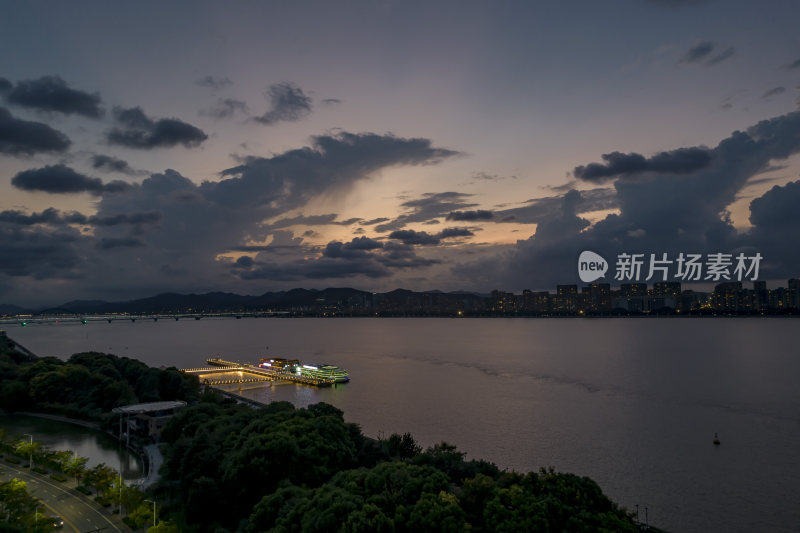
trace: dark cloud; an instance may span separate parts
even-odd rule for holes
[[[124,277],[126,292],[157,292],[168,290],[199,290],[205,287],[251,279],[274,280],[342,279],[350,276],[356,281],[384,277],[405,266],[388,266],[390,252],[381,249],[359,250],[373,241],[353,241],[342,244],[343,255],[365,252],[369,257],[355,258],[324,256],[326,246],[307,245],[291,232],[280,229],[292,225],[301,227],[299,233],[322,224],[340,224],[346,228],[361,221],[357,218],[341,220],[336,214],[285,216],[289,213],[302,212],[312,200],[342,198],[357,184],[376,176],[385,169],[403,165],[430,165],[455,156],[457,152],[438,147],[428,139],[401,138],[390,135],[342,133],[314,137],[308,146],[265,157],[246,157],[237,166],[223,171],[218,179],[197,184],[172,169],[146,177],[125,195],[103,194],[97,205],[97,220],[121,220],[112,217],[157,211],[163,217],[159,222],[96,227],[84,251],[87,257],[94,258],[85,269],[92,280],[91,291],[114,291]],[[408,269],[426,262],[407,253],[402,261]],[[251,267],[233,263],[244,254],[253,258]],[[161,270],[162,265],[170,265],[170,274]]]
[[[68,227],[51,228],[46,226],[10,227],[0,224],[0,273],[16,277],[30,277],[37,280],[48,279],[75,279],[85,262],[81,247],[84,239],[76,229]]]
[[[115,172],[130,175],[138,175],[140,172],[131,167],[127,161],[111,156],[100,154],[93,155],[91,160],[92,168],[111,172]]]
[[[86,222],[86,216],[77,212],[63,214],[58,210],[54,208],[48,208],[41,212],[28,214],[18,210],[7,210],[0,212],[0,223],[4,223],[27,226],[38,224],[59,225],[74,223],[82,224]]]
[[[784,226],[790,226],[796,228],[800,225],[800,218],[797,211],[800,204],[800,181],[794,181],[782,186],[774,186],[760,197],[753,200],[750,205],[750,222],[755,226],[772,228]]]
[[[791,69],[800,68],[800,59],[798,59],[785,67],[787,68],[785,69]]]
[[[225,87],[234,84],[228,77],[220,76],[207,75],[202,78],[195,81],[196,85],[203,87],[207,87],[212,89],[218,91]]]
[[[695,63],[700,62],[708,58],[716,46],[714,42],[710,41],[701,41],[690,48],[679,61],[679,63]]]
[[[246,268],[251,268],[255,263],[254,259],[249,256],[241,256],[235,261],[235,265],[239,267]]]
[[[766,91],[761,97],[763,99],[767,99],[773,96],[774,96],[785,93],[786,92],[786,88],[782,86],[779,86]]]
[[[278,83],[270,86],[264,95],[270,101],[270,109],[259,117],[255,117],[251,120],[267,125],[272,125],[278,122],[285,121],[297,121],[301,119],[311,112],[312,106],[312,102],[311,98],[305,95],[300,87],[290,83]]]
[[[8,80],[4,78],[0,77],[0,94],[5,94],[9,92],[10,92],[13,87],[13,83],[12,83]]]
[[[401,240],[405,245],[432,245],[439,244],[440,239],[437,235],[428,233],[424,231],[406,230],[397,230],[390,233],[388,237],[391,239]]]
[[[81,174],[62,164],[60,164],[18,172],[11,181],[12,185],[22,190],[31,191],[40,191],[55,194],[88,192],[92,194],[99,195],[105,192],[125,192],[131,189],[131,185],[121,181],[115,181],[105,184],[98,178],[94,178]]]
[[[289,217],[276,220],[268,224],[268,227],[273,229],[289,227],[299,225],[310,225],[314,226],[323,225],[335,225],[348,226],[363,221],[359,218],[353,218],[342,220],[337,220],[338,214],[329,214],[305,216],[301,214],[293,217]]]
[[[392,166],[434,164],[459,154],[455,151],[432,147],[430,140],[417,138],[409,139],[369,133],[357,134],[342,132],[334,135],[313,136],[311,147],[288,151],[270,158],[248,157],[243,164],[223,171],[222,176],[238,176],[215,183],[203,183],[202,191],[217,202],[240,206],[253,205],[264,205],[278,201],[283,207],[282,211],[305,204],[307,200],[314,196],[348,189],[356,182],[367,178],[380,169]]]
[[[246,116],[249,112],[246,103],[243,101],[230,98],[219,98],[215,106],[205,110],[202,110],[198,113],[202,116],[209,116],[214,118],[221,119],[233,117],[236,113],[240,113]]]
[[[325,105],[331,105],[340,104],[342,100],[338,99],[332,98],[329,98],[321,100],[321,103]]]
[[[368,250],[383,249],[383,244],[379,241],[365,237],[353,238],[350,243],[346,243],[345,246],[350,249],[359,250]]]
[[[372,225],[388,221],[391,219],[387,217],[380,217],[366,221],[362,221],[360,225]]]
[[[299,281],[305,279],[334,279],[361,276],[368,278],[381,278],[393,275],[392,269],[410,269],[425,268],[439,263],[439,261],[418,256],[412,246],[393,242],[384,243],[364,237],[358,237],[349,242],[331,241],[325,247],[321,256],[315,259],[291,261],[286,263],[264,262],[255,261],[246,271],[239,274],[243,279],[267,279],[275,281]]]
[[[491,211],[485,210],[473,210],[471,211],[452,211],[447,215],[446,220],[459,221],[468,221],[489,220],[493,218],[495,214]]]
[[[732,57],[735,53],[735,49],[733,47],[729,47],[724,50],[718,54],[714,56],[705,62],[705,66],[713,66],[718,64]]]
[[[96,243],[96,247],[101,250],[109,250],[119,248],[136,248],[144,246],[144,242],[140,239],[135,237],[119,237],[115,238],[102,238]]]
[[[75,211],[67,213],[63,213],[54,208],[48,208],[41,212],[28,214],[18,210],[7,210],[0,212],[0,223],[28,226],[38,224],[44,224],[56,226],[74,224],[108,227],[112,226],[154,224],[160,222],[163,217],[160,212],[154,211],[116,215],[103,217],[95,216],[88,217],[81,213]]]
[[[153,224],[161,222],[163,218],[163,214],[157,211],[141,212],[124,214],[120,214],[109,216],[93,216],[88,219],[88,223],[95,226],[110,226],[127,225]]]
[[[734,47],[729,47],[718,53],[714,54],[718,44],[711,41],[701,41],[691,47],[681,58],[677,63],[682,64],[701,63],[705,66],[713,66],[718,64],[733,56],[735,52]]]
[[[138,149],[148,149],[172,147],[179,144],[187,148],[197,147],[207,139],[207,135],[199,128],[174,118],[165,118],[153,120],[146,116],[140,107],[128,108],[114,107],[114,118],[121,127],[115,127],[107,133],[107,141],[112,144]]]
[[[400,206],[407,212],[386,223],[379,224],[374,230],[381,233],[402,228],[408,224],[417,222],[422,223],[438,217],[442,217],[454,211],[462,210],[468,207],[473,207],[478,204],[465,201],[471,194],[450,191],[439,193],[426,193],[420,198],[403,202]]]
[[[383,249],[383,243],[367,237],[357,237],[346,243],[338,241],[332,241],[328,243],[323,251],[323,256],[333,258],[360,258],[369,256],[369,252],[373,250]]]
[[[784,279],[797,277],[797,267],[800,257],[797,247],[789,244],[796,241],[796,237],[800,232],[800,218],[797,207],[800,203],[800,180],[780,186],[775,186],[759,198],[754,199],[750,205],[750,221],[754,226],[747,236],[747,243],[759,250],[765,258],[765,274],[774,278],[780,277]]]
[[[388,238],[402,241],[406,245],[438,245],[443,239],[471,236],[475,234],[467,228],[446,228],[436,234],[430,234],[424,231],[406,230],[397,230],[391,233]]]
[[[499,181],[507,179],[517,179],[517,176],[514,175],[510,176],[503,176],[495,174],[489,174],[485,172],[476,172],[470,177],[473,179],[483,181]]]
[[[99,118],[103,116],[104,112],[100,106],[101,100],[99,93],[90,93],[70,88],[64,80],[57,76],[45,76],[38,79],[18,82],[13,88],[9,86],[3,91],[6,101],[11,104],[47,112],[57,112],[65,114],[76,114],[92,118]]]
[[[572,174],[577,178],[592,182],[602,182],[618,177],[624,177],[649,172],[676,174],[685,174],[699,170],[708,166],[711,162],[711,152],[707,149],[700,147],[681,148],[667,152],[661,152],[648,158],[636,153],[625,154],[617,152],[601,155],[605,163],[591,163],[587,165],[575,167]]]
[[[445,228],[437,235],[441,239],[446,239],[451,238],[473,236],[474,234],[470,229],[464,228]]]
[[[71,143],[67,136],[45,124],[36,122],[22,120],[14,118],[6,108],[0,106],[0,153],[5,153],[13,155],[30,155],[42,152],[63,152],[67,150]]]
[[[418,256],[413,246],[401,243],[390,241],[384,245],[384,251],[379,260],[380,263],[389,268],[410,269],[425,268],[434,265],[439,264],[441,260],[422,257]]]
[[[793,112],[760,122],[744,131],[735,131],[712,149],[710,163],[685,174],[655,173],[648,180],[617,180],[614,185],[617,213],[610,214],[593,225],[580,215],[584,208],[586,191],[571,191],[548,202],[547,216],[540,221],[534,235],[499,253],[495,257],[455,266],[452,273],[465,279],[486,279],[489,272],[493,283],[516,288],[550,288],[559,283],[568,283],[578,279],[574,261],[582,250],[593,250],[612,261],[618,253],[667,253],[674,257],[679,253],[733,253],[738,250],[759,251],[764,257],[760,279],[784,279],[795,276],[800,257],[800,249],[792,245],[800,228],[800,215],[796,208],[800,199],[800,187],[796,182],[776,187],[751,202],[751,231],[737,232],[725,212],[754,176],[769,168],[777,160],[784,160],[800,152],[800,112]],[[613,272],[607,276],[607,281],[613,281]]]
[[[352,259],[335,259],[327,257],[306,261],[300,260],[283,264],[271,262],[261,263],[256,263],[252,269],[241,273],[240,278],[247,280],[254,280],[265,279],[273,281],[299,281],[311,279],[331,279],[348,278],[356,276],[364,276],[368,278],[376,278],[389,277],[393,272],[370,256]]]

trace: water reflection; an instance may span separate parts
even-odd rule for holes
[[[134,480],[143,476],[143,469],[139,457],[120,446],[116,439],[100,431],[64,422],[23,415],[0,415],[0,426],[9,436],[32,435],[35,441],[52,450],[61,450],[74,451],[77,455],[88,458],[87,466],[92,467],[101,463],[117,470],[121,468],[123,480]]]

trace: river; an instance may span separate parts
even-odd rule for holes
[[[800,492],[800,410],[798,320],[778,318],[468,319],[354,318],[318,319],[264,318],[235,320],[148,321],[7,327],[8,335],[38,354],[65,358],[75,352],[93,350],[133,357],[155,366],[200,367],[208,356],[252,362],[265,355],[338,365],[350,371],[351,383],[322,390],[288,383],[242,388],[243,393],[259,400],[288,400],[301,407],[322,400],[338,407],[369,436],[409,432],[425,447],[443,440],[455,444],[471,458],[484,458],[504,468],[526,471],[546,466],[592,477],[614,501],[630,509],[647,507],[650,522],[676,532],[727,531],[796,531],[800,518],[796,497]],[[716,432],[722,445],[711,444]]]

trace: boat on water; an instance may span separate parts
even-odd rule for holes
[[[326,364],[314,364],[304,363],[296,359],[274,358],[261,358],[258,367],[284,374],[287,374],[336,383],[344,383],[349,381],[349,376],[347,371],[337,366]]]

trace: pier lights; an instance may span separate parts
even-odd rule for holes
[[[153,527],[157,526],[156,525],[156,502],[155,500],[151,500],[145,499],[144,502],[149,502],[153,504]]]

